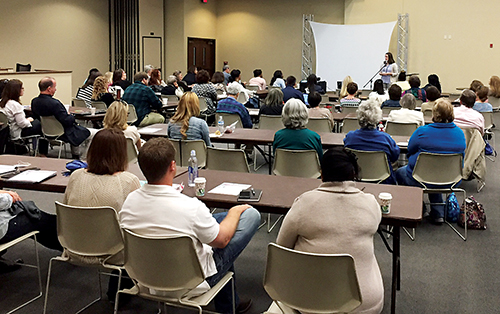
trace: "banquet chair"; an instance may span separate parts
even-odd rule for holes
[[[269,243],[266,267],[264,278],[264,288],[273,301],[267,313],[350,313],[362,304],[362,298],[353,257],[347,254],[322,254],[302,252],[280,246],[274,243]]]
[[[356,105],[356,107],[352,106],[344,106],[346,107],[342,107],[342,113],[348,114],[352,113],[356,113],[356,112],[358,108]]]
[[[345,147],[345,149],[352,152],[356,155],[358,164],[360,168],[361,181],[375,183],[379,184],[391,176],[391,173],[386,153],[382,151],[366,151],[353,149]]]
[[[232,171],[237,172],[250,173],[250,168],[249,168],[245,152],[240,149],[223,149],[221,148],[207,147],[206,169],[215,170]]]
[[[106,104],[102,101],[93,101],[91,102],[92,106],[92,107],[96,108],[98,110],[106,110],[107,108]]]
[[[413,172],[413,178],[421,184],[424,193],[444,193],[449,194],[453,192],[463,194],[463,200],[466,200],[466,191],[456,186],[462,181],[463,162],[463,158],[462,154],[444,154],[421,152],[418,156]],[[467,215],[465,215],[465,231],[463,235],[452,225],[445,219],[445,223],[449,226],[465,241],[467,240]]]
[[[175,102],[179,100],[179,98],[175,95],[161,95],[162,100],[163,99],[167,99],[167,105],[168,103],[168,102],[175,101]]]
[[[31,156],[31,151],[33,151],[33,155],[36,156],[38,151],[38,142],[40,135],[36,134],[22,137],[16,140],[12,140],[10,137],[10,131],[8,131],[7,139],[6,143],[9,142],[13,142],[13,143],[22,145],[26,145],[29,151],[29,152]],[[7,127],[9,127],[9,121],[5,113],[1,112],[0,113],[0,123],[2,124],[0,130],[2,130]],[[14,152],[16,152],[16,145],[14,145]],[[27,145],[31,143],[31,148]]]
[[[494,112],[500,110],[500,98],[494,97],[495,96],[490,96],[488,97],[488,101],[492,106],[492,108]]]
[[[76,98],[73,98],[72,101],[72,106],[77,107],[83,108],[87,108],[87,106],[84,100]]]
[[[225,285],[231,281],[232,289],[232,299],[233,313],[235,313],[235,300],[233,273],[229,271],[213,288],[198,296],[190,297],[190,292],[205,280],[205,276],[199,261],[193,241],[189,236],[170,237],[149,237],[138,235],[127,229],[124,229],[125,249],[125,262],[124,267],[136,285],[130,289],[119,290],[116,299],[115,314],[118,307],[119,294],[128,294],[163,303],[183,307],[194,307],[202,314],[202,308],[209,304]],[[152,289],[156,290],[154,294],[150,293]]]
[[[240,92],[236,100],[242,104],[244,104],[248,101],[246,101],[246,97],[244,92]]]
[[[386,126],[385,132],[393,136],[411,136],[416,129],[418,128],[418,124],[416,123],[406,123],[390,121],[387,121]]]
[[[127,146],[127,153],[128,163],[134,162],[135,163],[137,162],[137,158],[138,154],[137,147],[132,138],[126,138]]]
[[[333,129],[333,127],[331,124],[330,120],[327,118],[309,118],[308,121],[307,127],[308,129],[317,133],[331,133]]]
[[[259,90],[259,86],[258,85],[250,84],[248,85],[247,85],[246,89],[252,91],[256,92],[257,91]]]
[[[360,127],[358,122],[357,118],[346,118],[343,120],[342,129],[342,133],[347,133],[351,131],[357,130]]]
[[[78,313],[86,309],[95,303],[102,299],[102,295],[100,277],[102,269],[113,270],[118,271],[118,287],[120,287],[123,261],[123,251],[124,245],[116,211],[111,207],[107,206],[99,207],[82,207],[66,205],[56,201],[57,225],[57,232],[59,241],[64,249],[62,255],[51,258],[49,264],[47,279],[46,292],[43,313],[47,313],[48,298],[53,261],[67,262],[73,265],[87,267],[98,268],[99,290],[100,296],[80,310]],[[115,302],[115,311],[118,304]],[[60,306],[68,307],[66,304]]]
[[[60,122],[53,116],[41,116],[41,124],[43,136],[51,145],[55,144],[59,145],[59,151],[58,158],[60,158],[63,147],[64,144],[70,144],[60,139],[61,136],[64,135],[64,128]],[[66,148],[65,151],[66,153]]]
[[[242,125],[241,117],[236,113],[229,113],[217,112],[216,115],[216,120],[214,121],[218,122],[220,117],[222,116],[224,121],[224,124],[226,127],[236,122],[236,128],[243,128],[243,123]]]
[[[132,124],[137,121],[138,118],[135,107],[129,103],[128,108],[127,123],[130,124]]]
[[[397,110],[401,108],[395,107],[384,107],[386,108],[382,108],[382,111],[383,115],[389,115],[392,110]]]
[[[5,313],[10,314],[15,312],[27,305],[38,299],[42,296],[43,292],[41,276],[40,267],[36,236],[40,232],[36,231],[31,232],[26,234],[6,243],[0,244],[0,252],[4,251],[26,240],[26,239],[33,238],[34,242],[34,248],[36,260],[36,265],[27,264],[23,263],[19,263],[17,264],[26,267],[35,268],[37,269],[38,277],[39,292],[36,296],[13,309]],[[16,288],[20,285],[16,286],[10,288]],[[8,290],[12,292],[12,289]],[[3,295],[2,298],[6,298]]]
[[[197,163],[199,168],[204,168],[206,164],[207,147],[203,140],[180,140],[180,148],[181,166],[186,167],[188,166],[188,159],[189,161],[191,151],[195,149],[196,153]]]
[[[30,64],[26,64],[16,63],[16,72],[30,72],[32,67],[32,65]]]
[[[485,127],[484,134],[485,139],[490,140],[491,140],[492,145],[491,143],[493,149],[496,150],[495,135],[494,131],[492,130],[495,126],[493,112],[481,112],[484,118],[484,123]],[[495,161],[494,157],[490,159],[490,156],[487,156],[490,160]]]
[[[259,120],[259,129],[273,130],[277,131],[284,128],[281,115],[260,115]],[[270,163],[273,157],[271,151],[271,147],[268,145],[269,152],[267,154],[265,151],[265,146],[263,150],[257,146],[255,146],[253,157],[254,163],[254,171],[256,171],[266,164],[266,163]],[[264,163],[258,166],[256,161],[257,159],[256,154],[257,156],[257,150],[259,150],[265,159]]]

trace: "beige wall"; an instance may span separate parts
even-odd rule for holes
[[[498,18],[497,13],[500,9],[500,2],[492,0],[485,1],[480,3],[462,0],[457,1],[451,0],[432,1],[428,0],[417,1],[405,0],[345,0],[345,24],[377,23],[397,20],[397,13],[409,13],[409,49],[408,72],[418,72],[423,83],[426,84],[428,75],[434,73],[438,74],[445,92],[456,92],[456,87],[467,87],[473,79],[478,79],[487,84],[491,76],[499,74],[497,70],[500,66],[500,59],[496,50],[500,48],[500,34],[494,27]],[[394,42],[391,49],[397,54]],[[494,49],[489,48],[490,43],[494,43]]]
[[[81,1],[77,0],[21,0],[11,1],[1,0],[1,7],[2,13],[0,24],[2,30],[0,56],[0,67],[15,67],[16,62],[32,64],[35,69],[68,70],[73,71],[71,95],[76,95],[76,91],[86,78],[90,68],[96,67],[106,72],[108,66],[108,1],[96,0]]]

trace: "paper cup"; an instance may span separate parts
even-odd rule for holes
[[[205,194],[206,179],[203,177],[199,177],[194,180],[195,188],[196,197],[197,196],[204,196]]]
[[[96,108],[92,107],[91,109],[90,107],[91,115],[95,115],[96,113]]]
[[[392,199],[392,195],[391,194],[386,192],[383,192],[379,194],[380,204],[381,208],[381,212],[384,214],[389,214],[390,212],[390,208]]]
[[[69,110],[70,106],[71,105],[64,105],[65,108],[68,113],[70,112],[70,108]]]

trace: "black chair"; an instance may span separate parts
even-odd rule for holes
[[[31,64],[24,64],[16,63],[16,72],[30,72],[31,70]]]

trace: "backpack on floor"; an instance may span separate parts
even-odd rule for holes
[[[460,212],[458,223],[459,226],[463,227],[465,226],[464,221],[467,216],[467,228],[472,229],[485,230],[487,227],[486,219],[486,215],[484,211],[483,205],[475,200],[473,196],[468,196],[464,201],[461,207]]]
[[[446,221],[451,222],[457,222],[459,217],[460,211],[460,206],[456,197],[455,193],[451,193],[447,198],[445,208],[446,206]]]

